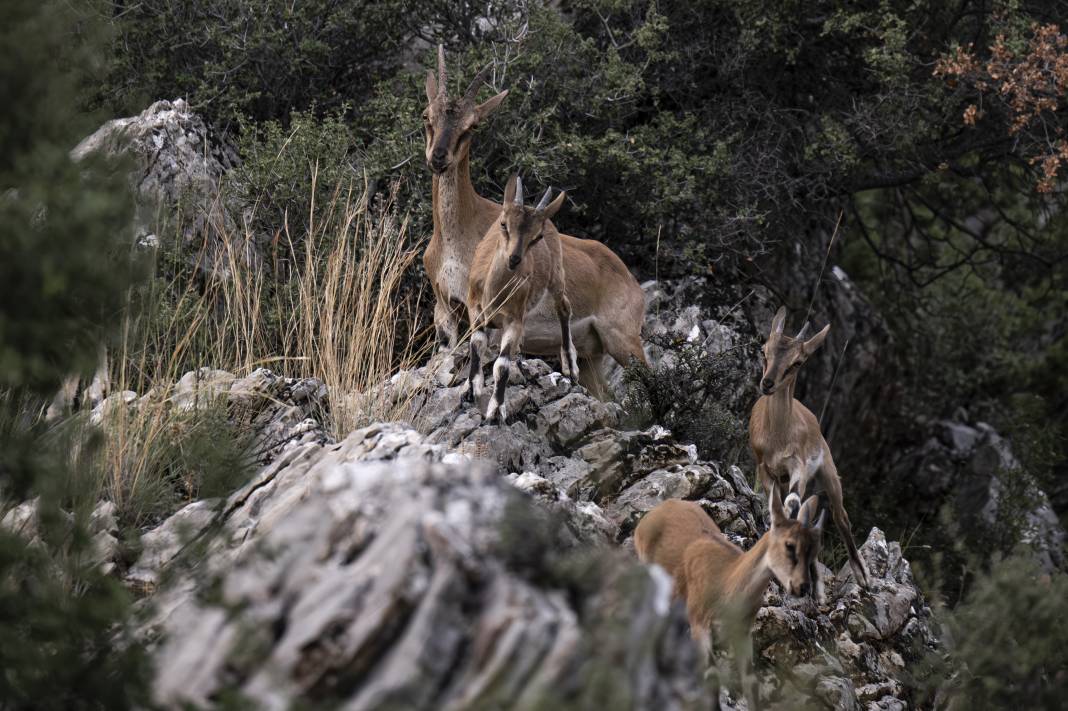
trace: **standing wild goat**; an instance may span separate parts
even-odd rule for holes
[[[470,271],[468,300],[472,330],[469,394],[479,398],[483,381],[479,353],[486,341],[485,327],[490,324],[504,329],[499,357],[494,365],[495,391],[487,408],[487,419],[504,419],[503,405],[509,364],[518,351],[535,355],[560,355],[563,374],[571,378],[579,377],[578,358],[588,359],[597,383],[601,380],[597,362],[606,352],[623,366],[632,358],[646,362],[640,336],[645,307],[643,291],[619,258],[600,242],[579,239],[559,233],[550,221],[564,201],[564,192],[550,203],[551,188],[535,209],[523,205],[522,181],[514,175],[507,184],[503,209],[477,249]]]
[[[477,246],[500,213],[500,205],[477,194],[470,179],[470,152],[472,137],[477,126],[500,105],[509,92],[502,91],[481,104],[474,103],[485,77],[486,70],[477,75],[460,99],[447,97],[444,51],[439,44],[437,76],[429,70],[426,80],[427,106],[423,113],[426,163],[432,174],[433,233],[424,255],[424,264],[435,298],[434,320],[437,340],[441,346],[451,349],[458,344],[461,320],[464,316],[470,266]]]
[[[550,204],[551,188],[547,189],[539,204],[533,209],[525,207],[521,177],[513,175],[506,187],[504,204],[499,224],[489,230],[477,249],[470,276],[468,301],[473,332],[470,349],[470,368],[466,396],[476,399],[481,396],[483,381],[480,354],[486,343],[485,326],[493,325],[503,329],[499,356],[494,365],[495,390],[485,411],[487,420],[506,418],[504,399],[510,363],[523,341],[528,308],[552,309],[559,323],[561,369],[564,376],[578,378],[577,353],[571,335],[570,324],[572,309],[565,291],[565,276],[560,236],[549,221],[561,207],[566,194],[562,192]]]
[[[811,498],[800,508],[796,520],[787,516],[774,484],[769,497],[771,527],[750,550],[744,552],[725,537],[714,522],[697,503],[673,499],[662,502],[644,517],[636,528],[634,542],[638,556],[645,563],[661,565],[673,579],[675,596],[685,601],[692,635],[710,662],[714,638],[732,647],[749,710],[758,709],[757,682],[752,669],[753,654],[751,628],[767,585],[774,576],[790,595],[805,596],[811,585],[811,567],[820,552],[823,514],[815,519],[819,500]],[[715,708],[719,708],[719,683],[713,673]]]
[[[750,445],[756,461],[758,478],[765,491],[776,485],[789,491],[785,508],[792,512],[806,499],[810,483],[815,483],[813,494],[822,491],[827,497],[836,528],[847,546],[851,566],[858,583],[865,587],[869,585],[867,571],[853,539],[850,521],[843,504],[842,486],[828,445],[821,432],[818,421],[812,412],[793,397],[798,370],[822,343],[830,330],[830,324],[806,341],[807,323],[795,337],[785,336],[784,331],[786,308],[782,306],[773,319],[768,339],[763,348],[766,363],[760,385],[762,395],[752,409],[749,429]],[[814,594],[821,605],[825,602],[822,582],[818,577],[813,557]]]

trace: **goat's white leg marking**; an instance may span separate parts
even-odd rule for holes
[[[493,370],[495,383],[494,392],[487,407],[486,419],[491,421],[495,416],[502,424],[508,415],[505,409],[505,396],[508,382],[511,359],[517,349],[522,336],[522,326],[517,324],[511,324],[506,327],[502,337],[500,354],[494,364]]]
[[[569,300],[565,296],[560,299],[557,308],[561,331],[561,347],[560,351],[561,371],[563,375],[577,382],[579,373],[577,349],[574,344],[570,326],[572,312]]]
[[[484,330],[478,330],[472,335],[470,349],[469,393],[476,400],[481,397],[483,391],[484,379],[481,364],[480,355],[486,343],[486,335]]]

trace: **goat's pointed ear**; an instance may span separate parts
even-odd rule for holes
[[[816,519],[816,515],[820,508],[818,496],[810,496],[801,506],[797,518],[802,525],[807,527],[811,526],[813,521]]]
[[[566,197],[566,192],[562,191],[553,201],[546,206],[543,212],[544,218],[550,220],[552,219],[562,206]]]
[[[510,204],[514,201],[518,177],[518,174],[515,174],[510,177],[505,189],[504,198],[504,205],[506,206]]]
[[[773,483],[769,495],[769,509],[771,516],[771,525],[774,530],[787,524],[788,518],[780,498],[777,485]]]
[[[820,347],[830,331],[830,324],[829,324],[811,338],[803,343],[802,350],[806,357],[811,355],[814,351]]]
[[[432,70],[428,70],[425,87],[426,95],[428,103],[433,103],[438,95],[439,92],[436,79]]]
[[[812,529],[817,531],[822,532],[827,513],[826,510],[822,510],[817,521],[811,527]]]
[[[484,119],[498,108],[501,102],[505,99],[508,94],[508,90],[505,90],[492,97],[485,102],[477,106],[475,110],[477,119],[480,121]]]
[[[773,318],[769,335],[772,334],[782,334],[784,328],[787,311],[785,305],[780,307]]]

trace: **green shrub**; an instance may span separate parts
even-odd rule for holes
[[[653,368],[640,364],[631,364],[624,372],[624,408],[639,427],[660,424],[670,430],[678,440],[695,444],[701,457],[728,465],[737,463],[748,445],[748,406],[755,397],[756,377],[751,373],[753,343],[738,344],[718,353],[710,353],[701,343],[681,342],[665,337],[655,337],[647,340],[665,350],[662,363]]]
[[[148,705],[148,669],[142,649],[123,632],[130,601],[121,585],[80,564],[91,543],[81,515],[69,524],[60,510],[71,475],[67,448],[41,448],[44,427],[38,418],[45,398],[51,397],[66,376],[94,368],[99,346],[113,327],[132,276],[128,261],[132,202],[125,185],[125,175],[95,161],[74,165],[67,152],[99,119],[76,112],[78,91],[98,57],[99,26],[66,3],[14,0],[5,4],[0,34],[0,98],[7,109],[0,120],[0,499],[4,504],[38,496],[39,542],[34,544],[3,531],[0,538],[0,708],[98,708],[117,709]]]
[[[287,126],[276,120],[253,123],[243,119],[239,140],[239,151],[243,162],[228,176],[228,197],[251,218],[250,226],[257,235],[271,236],[288,227],[289,232],[280,237],[284,247],[289,240],[298,241],[308,229],[316,207],[322,208],[339,194],[345,196],[351,188],[359,193],[362,187],[352,154],[354,137],[344,118],[345,106],[318,118],[313,110],[293,112]]]
[[[299,3],[283,0],[250,3],[240,0],[155,0],[130,4],[112,12],[111,3],[102,3],[112,14],[115,37],[113,58],[102,78],[94,99],[117,113],[132,113],[158,99],[183,97],[225,131],[233,128],[243,116],[255,121],[276,120],[287,123],[291,110],[305,111],[317,106],[327,113],[364,97],[374,82],[400,68],[420,41],[474,41],[482,35],[477,17],[510,10],[509,3],[496,0],[486,3],[442,3],[431,0],[307,0]]]
[[[988,573],[980,575],[964,602],[942,616],[947,639],[945,648],[929,655],[925,665],[936,672],[929,677],[938,680],[938,687],[929,691],[929,696],[939,695],[948,709],[1060,709],[1068,689],[1068,626],[1062,624],[1068,612],[1068,576],[1061,571],[1043,575],[1029,555],[1023,554],[996,560]]]

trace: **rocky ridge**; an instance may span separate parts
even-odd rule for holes
[[[340,442],[297,435],[273,449],[252,481],[222,502],[194,502],[145,536],[145,552],[127,574],[130,585],[149,590],[168,573],[172,581],[141,602],[149,617],[141,632],[157,641],[157,695],[163,706],[214,705],[235,694],[265,708],[286,708],[297,702],[356,708],[535,708],[551,702],[579,709],[609,703],[618,708],[704,708],[709,702],[680,607],[670,604],[670,583],[662,573],[639,566],[627,548],[635,524],[644,513],[668,496],[698,500],[731,538],[748,547],[766,528],[766,507],[739,469],[705,461],[663,429],[627,430],[617,405],[598,401],[536,359],[514,366],[509,423],[502,427],[484,425],[476,408],[460,402],[460,387],[443,386],[426,368],[399,373],[381,389],[408,411],[408,423],[385,423],[358,430]],[[858,590],[847,568],[827,578],[831,604],[820,610],[809,600],[785,600],[773,584],[754,630],[765,696],[790,709],[803,697],[821,708],[906,709],[910,693],[904,672],[909,660],[936,643],[927,608],[898,545],[874,528],[861,548],[875,585],[870,593]],[[217,373],[195,382],[219,384],[228,380]],[[278,383],[262,371],[256,382]]]

